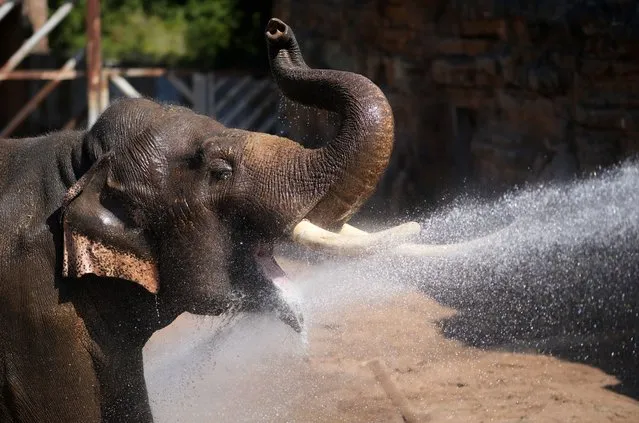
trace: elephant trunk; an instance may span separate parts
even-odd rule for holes
[[[270,19],[266,33],[271,68],[274,78],[284,95],[295,102],[335,112],[341,116],[341,125],[334,139],[325,146],[315,150],[305,150],[305,154],[299,154],[294,168],[309,172],[304,179],[314,184],[319,197],[305,217],[316,224],[329,229],[339,229],[371,195],[387,165],[392,151],[394,128],[392,111],[384,94],[373,82],[361,75],[342,71],[309,68],[304,62],[298,44],[290,27],[278,19]]]

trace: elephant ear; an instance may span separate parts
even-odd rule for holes
[[[63,202],[61,215],[64,240],[63,265],[63,276],[78,278],[87,274],[125,279],[137,283],[152,293],[157,293],[159,286],[157,264],[151,255],[151,251],[142,231],[134,226],[127,218],[121,203],[114,194],[118,191],[110,187],[110,172],[113,155],[110,153],[100,158],[69,190]]]

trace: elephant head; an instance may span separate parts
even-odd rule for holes
[[[63,274],[71,278],[87,274],[131,280],[156,296],[160,309],[173,315],[186,311],[201,314],[218,314],[238,303],[245,307],[278,309],[282,319],[299,330],[299,323],[279,297],[275,283],[285,275],[273,258],[273,245],[279,238],[291,234],[301,221],[308,220],[327,228],[337,228],[347,221],[373,191],[389,159],[393,140],[393,118],[388,102],[377,86],[363,76],[341,71],[311,69],[304,62],[292,30],[280,20],[271,19],[266,34],[272,71],[280,90],[291,100],[337,112],[341,115],[341,127],[333,140],[321,149],[307,149],[286,138],[224,127],[212,119],[185,108],[158,104],[146,99],[121,100],[110,106],[85,135],[86,172],[68,192],[63,205],[64,247]]]

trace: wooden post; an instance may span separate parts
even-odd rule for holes
[[[421,421],[418,415],[414,410],[404,395],[403,395],[392,381],[388,373],[379,359],[374,359],[369,361],[365,364],[373,373],[393,404],[398,408],[403,418],[406,423],[418,423]]]

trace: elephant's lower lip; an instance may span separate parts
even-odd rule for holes
[[[264,274],[269,280],[277,284],[287,281],[287,276],[283,269],[279,265],[273,257],[273,246],[259,246],[255,254],[256,260],[261,267]]]
[[[279,319],[299,333],[303,332],[304,322],[300,307],[299,300],[296,295],[292,294],[291,285],[286,274],[276,261],[272,254],[273,250],[272,246],[265,247],[261,246],[256,249],[255,258],[262,270],[264,277],[271,282],[276,289],[276,293],[272,304],[273,310]]]

